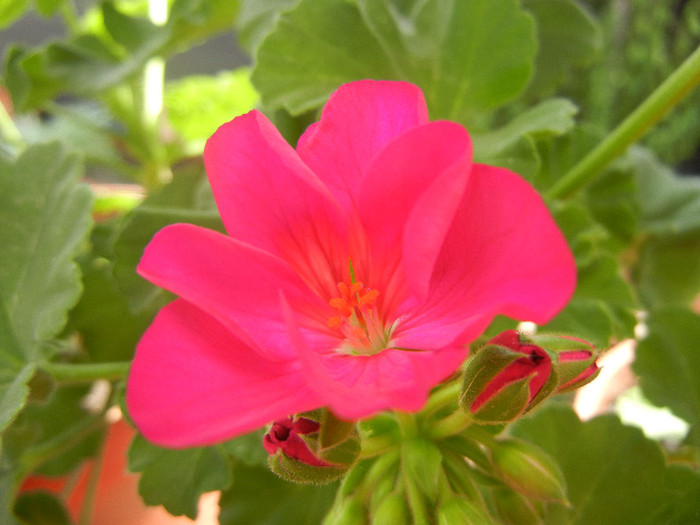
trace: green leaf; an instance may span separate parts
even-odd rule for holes
[[[536,49],[535,30],[532,20],[522,9],[518,0],[475,0],[446,2],[441,0],[411,1],[390,0],[382,2],[370,0],[356,0],[366,23],[378,41],[400,79],[412,81],[423,88],[433,118],[442,118],[470,123],[476,116],[514,99],[522,90],[529,79]],[[498,44],[494,46],[494,35],[498,35]]]
[[[285,482],[270,472],[267,468],[253,467],[237,462],[234,468],[234,481],[232,486],[222,494],[220,501],[221,510],[219,516],[220,525],[235,525],[244,523],[251,525],[316,525],[322,522],[333,501],[338,484],[318,486],[310,485],[301,485]]]
[[[198,501],[201,494],[212,491],[225,489],[232,483],[231,470],[229,458],[223,445],[176,450],[162,448],[149,443],[142,436],[135,436],[128,453],[129,471],[140,472],[139,493],[147,505],[163,505],[172,515],[185,515],[193,519],[196,518]]]
[[[548,0],[524,0],[523,5],[535,18],[539,43],[533,78],[528,88],[528,92],[535,96],[542,97],[552,93],[565,77],[574,67],[588,64],[601,50],[603,45],[601,28],[593,17],[581,3],[576,0],[559,0],[555,2]]]
[[[150,195],[144,202],[125,217],[122,228],[114,245],[114,275],[122,291],[129,299],[130,308],[137,311],[153,305],[158,306],[163,298],[163,292],[136,274],[136,268],[145,247],[150,241],[155,233],[167,225],[179,222],[190,223],[224,232],[223,224],[214,206],[210,188],[200,166],[196,170],[176,173],[172,182]]]
[[[677,415],[691,424],[691,432],[689,438],[696,446],[700,446],[700,353],[697,348],[697,343],[700,339],[700,317],[689,310],[670,307],[651,312],[647,324],[650,333],[638,345],[633,369],[640,377],[640,384],[646,397],[659,406],[667,406]]]
[[[649,520],[667,500],[664,486],[665,466],[662,451],[656,443],[645,438],[639,429],[624,426],[615,416],[604,416],[582,423],[568,406],[552,404],[539,410],[511,426],[511,431],[515,436],[532,441],[552,456],[559,465],[566,479],[571,509],[555,503],[548,505],[546,523],[561,525],[568,523],[585,525],[594,523],[617,524],[646,524],[659,523]]]
[[[578,111],[576,106],[568,100],[555,98],[544,101],[536,106],[521,113],[507,124],[493,131],[472,133],[475,162],[483,163],[507,168],[517,172],[527,179],[532,181],[540,166],[539,154],[534,145],[533,139],[543,139],[568,133],[575,125],[574,116]]]
[[[345,0],[329,0],[322,2],[314,0],[302,0],[295,8],[282,14],[275,29],[264,40],[258,49],[252,81],[260,93],[264,103],[276,108],[283,107],[295,115],[322,104],[339,85],[346,82],[366,78],[382,78],[393,77],[392,70],[374,37],[364,23],[356,6]]]
[[[36,9],[41,15],[45,17],[49,17],[55,14],[59,10],[66,0],[35,0]]]
[[[3,248],[3,256],[0,260],[0,378],[0,431],[4,430],[23,405],[28,393],[26,383],[33,376],[35,363],[42,359],[42,344],[55,336],[65,325],[68,310],[77,300],[81,290],[78,267],[73,261],[90,225],[91,194],[86,186],[78,184],[81,171],[77,158],[68,154],[56,144],[30,147],[14,164],[0,159],[0,244]]]
[[[636,180],[638,191],[638,198],[641,214],[641,222],[640,227],[645,231],[658,235],[676,235],[697,234],[700,230],[700,180],[696,177],[679,177],[672,170],[661,163],[647,150],[640,148],[634,148],[630,154],[630,158],[636,169]]]
[[[700,292],[700,236],[696,236],[678,239],[673,237],[667,238],[661,236],[650,238],[641,246],[635,268],[634,275],[641,300],[650,307],[655,308],[660,306],[673,305],[692,307]]]
[[[295,5],[300,0],[241,0],[241,7],[240,12],[236,20],[237,36],[242,47],[252,56],[254,56],[261,42],[268,33],[272,31],[282,12],[289,9]]]
[[[19,18],[23,16],[28,7],[28,0],[0,0],[0,29],[6,28]]]
[[[620,340],[632,336],[636,320],[633,309],[637,306],[632,289],[622,276],[618,260],[610,255],[602,255],[578,267],[578,284],[572,300],[556,318],[545,326],[546,331],[572,334],[588,340],[600,348],[607,348],[612,339]]]
[[[485,0],[446,2],[435,0],[404,2],[376,2],[358,0],[357,5],[343,0],[332,0],[320,3],[312,0],[302,0],[292,9],[282,14],[276,27],[263,41],[258,50],[253,80],[265,103],[274,108],[283,107],[293,114],[298,114],[321,104],[342,83],[365,78],[401,79],[416,83],[423,89],[433,118],[469,121],[515,98],[523,89],[529,77],[536,46],[533,21],[520,7],[516,0],[505,0],[495,3]],[[498,33],[499,45],[493,46],[493,36]]]
[[[0,243],[3,247],[3,256],[0,260],[0,295],[17,338],[24,348],[24,356],[35,357],[37,343],[55,335],[65,324],[67,311],[77,300],[80,292],[79,271],[73,260],[89,228],[92,197],[88,187],[77,183],[82,171],[76,156],[68,155],[56,144],[29,148],[14,164],[6,164],[0,160]]]

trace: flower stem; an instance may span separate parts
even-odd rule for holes
[[[403,432],[404,438],[408,438],[412,437],[416,435],[418,430],[416,420],[413,414],[402,412],[397,410],[394,413],[397,420]]]
[[[427,431],[431,440],[439,440],[459,433],[470,426],[473,420],[471,416],[466,412],[459,409],[448,416],[432,424]]]
[[[596,147],[552,186],[546,194],[547,199],[565,198],[569,197],[586,184],[592,181],[602,170],[608,164],[642,136],[668,112],[700,83],[700,45],[652,94]]]
[[[45,363],[40,367],[53,376],[58,383],[89,383],[99,379],[114,380],[124,379],[127,375],[131,364],[130,362],[109,362],[107,363],[80,363],[76,364],[62,363]]]

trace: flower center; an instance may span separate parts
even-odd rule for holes
[[[328,319],[328,326],[341,332],[345,339],[338,348],[339,352],[355,355],[359,354],[372,355],[384,350],[390,343],[390,337],[394,326],[386,327],[379,316],[375,303],[380,291],[365,287],[361,281],[355,281],[350,284],[343,282],[337,284],[341,296],[332,298],[329,302],[330,306],[339,314]]]

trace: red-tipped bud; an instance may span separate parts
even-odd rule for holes
[[[318,432],[320,427],[320,423],[301,417],[295,420],[288,418],[275,421],[270,429],[263,439],[263,445],[266,451],[273,457],[280,451],[289,458],[314,466],[329,466],[331,465],[319,459],[312,453],[307,444],[300,436]]]
[[[511,421],[523,413],[529,410],[549,395],[557,385],[556,373],[553,369],[551,357],[545,350],[529,341],[523,339],[516,330],[508,330],[495,337],[484,347],[469,359],[465,372],[462,395],[460,401],[465,410],[469,410],[476,420],[486,423],[499,423]]]
[[[584,340],[569,336],[547,335],[536,335],[531,338],[535,343],[549,351],[554,359],[554,365],[558,373],[558,382],[557,392],[560,393],[574,390],[592,381],[599,374],[599,368],[596,363],[598,354],[592,344]]]
[[[268,462],[272,471],[287,481],[322,484],[337,480],[353,465],[360,451],[359,439],[354,424],[339,420],[326,410],[315,411],[275,421],[263,439],[263,446],[270,455]]]

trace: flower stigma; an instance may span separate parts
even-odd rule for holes
[[[355,281],[354,276],[350,284],[343,282],[338,283],[339,297],[332,298],[329,302],[330,306],[335,309],[338,315],[331,317],[327,323],[330,328],[338,330],[345,338],[337,350],[342,353],[354,355],[362,354],[367,355],[373,355],[380,352],[390,346],[390,337],[397,324],[395,323],[387,328],[381,320],[375,303],[379,294],[378,290],[365,287],[361,281]]]

